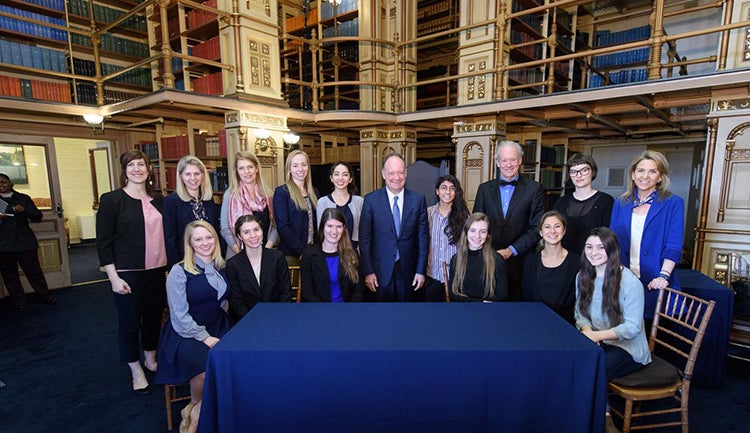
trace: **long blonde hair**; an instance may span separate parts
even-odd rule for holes
[[[238,161],[243,160],[248,161],[257,168],[257,172],[255,180],[261,194],[265,197],[270,197],[271,195],[270,191],[267,187],[261,173],[261,166],[258,157],[253,153],[249,151],[239,151],[234,155],[233,171],[233,175],[229,177],[229,186],[227,192],[236,192],[242,184],[237,171]]]
[[[465,222],[457,248],[455,269],[453,281],[451,289],[454,294],[461,296],[466,296],[463,286],[464,281],[468,264],[468,232],[471,226],[475,222],[487,222],[488,232],[487,238],[482,248],[483,265],[482,280],[485,284],[484,293],[484,299],[488,299],[494,297],[495,283],[495,270],[496,264],[494,251],[491,246],[491,238],[489,218],[482,212],[477,212],[470,215]]]
[[[188,202],[192,200],[182,179],[181,176],[184,170],[190,165],[197,166],[202,175],[202,180],[199,189],[199,200],[203,201],[212,200],[213,198],[213,191],[209,177],[204,163],[198,158],[192,155],[186,155],[180,159],[177,165],[176,182],[176,193],[182,201]]]
[[[632,178],[638,164],[644,160],[650,160],[654,161],[662,179],[657,185],[656,188],[658,195],[658,201],[671,195],[669,188],[671,183],[669,176],[669,164],[665,156],[659,152],[651,150],[646,150],[637,155],[632,162],[629,169],[629,176],[630,180],[626,191],[619,197],[625,201],[631,201],[635,190],[635,182]]]
[[[183,266],[186,272],[196,275],[200,273],[200,269],[195,264],[195,253],[190,243],[192,233],[198,228],[203,228],[209,231],[215,240],[215,245],[211,256],[211,260],[216,270],[225,268],[225,262],[221,255],[218,236],[212,225],[205,221],[199,220],[190,222],[186,225],[184,239],[184,255]]]
[[[291,164],[294,157],[298,155],[303,155],[308,165],[308,171],[304,180],[305,188],[314,208],[317,204],[317,197],[315,194],[311,179],[310,168],[310,160],[308,155],[302,150],[293,150],[287,157],[285,165],[286,176],[286,180],[285,184],[290,194],[292,201],[298,209],[305,210],[307,206],[302,192],[294,181],[291,175]]]

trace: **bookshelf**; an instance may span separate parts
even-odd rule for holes
[[[525,132],[514,134],[508,134],[507,139],[518,142],[524,151],[520,175],[539,182],[545,191],[545,195],[559,195],[564,186],[565,176],[565,164],[567,160],[568,142],[567,137],[543,137],[542,132]]]
[[[458,50],[458,39],[457,34],[443,36],[433,42],[417,44],[417,80],[422,81],[457,74],[458,66],[455,61],[455,54]],[[457,28],[459,24],[459,0],[419,0],[417,7],[417,36],[422,37],[439,32]],[[417,109],[439,108],[454,105],[457,98],[457,84],[455,80],[424,85],[417,87]]]
[[[633,83],[647,80],[647,71],[646,66],[649,60],[650,50],[647,46],[628,50],[594,56],[591,61],[591,71],[588,78],[588,87],[592,88],[615,84]],[[651,37],[651,28],[648,24],[636,27],[630,26],[623,30],[618,30],[613,23],[611,29],[603,25],[592,26],[592,44],[594,48],[598,48],[618,45],[630,42],[646,40]]]
[[[544,58],[547,47],[548,12],[544,11],[540,12],[518,16],[512,19],[506,31],[506,39],[511,45],[508,55],[508,66]],[[541,94],[545,91],[544,87],[546,76],[544,67],[535,67],[533,68],[515,69],[509,70],[506,77],[507,82],[505,87],[510,89],[509,93],[510,97],[521,97]],[[527,0],[512,0],[512,12],[518,12],[535,8],[544,3],[543,1]]]
[[[359,43],[355,41],[326,41],[326,39],[344,37],[359,37],[359,0],[341,0],[325,1],[319,0],[318,10],[319,12],[318,33],[322,41],[319,52],[319,65],[320,73],[319,80],[323,83],[330,81],[357,81],[359,77]],[[358,86],[350,85],[323,86],[320,96],[320,105],[323,110],[355,110],[360,108],[359,103],[360,99]]]

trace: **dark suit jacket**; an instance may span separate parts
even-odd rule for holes
[[[287,256],[301,257],[307,247],[308,231],[308,214],[305,210],[297,208],[292,200],[288,188],[285,184],[277,187],[274,192],[273,199],[273,211],[279,237],[279,243],[278,248]],[[313,222],[313,227],[317,229],[316,212],[314,205],[312,210]],[[319,197],[317,190],[315,190],[316,197]]]
[[[302,258],[300,267],[302,284],[302,301],[307,302],[331,302],[329,270],[326,259],[326,255],[322,250],[320,244],[315,244],[307,249]],[[338,274],[339,283],[343,297],[346,302],[356,302],[361,301],[363,289],[363,285],[361,281],[353,282],[346,275],[342,267],[339,267]]]
[[[290,302],[292,298],[290,274],[285,256],[280,251],[263,247],[262,252],[260,278],[260,284],[257,280],[247,255],[242,251],[228,260],[226,268],[229,290],[229,298],[230,308],[233,313],[235,320],[239,320],[259,302]]]
[[[28,195],[12,190],[12,196],[7,198],[2,197],[2,200],[8,203],[8,207],[4,212],[13,215],[0,220],[0,252],[17,252],[35,250],[38,248],[38,243],[34,233],[29,225],[29,221],[36,222],[40,222],[43,216],[32,200]],[[25,209],[24,212],[16,213],[11,207],[21,204]]]
[[[499,191],[499,180],[495,179],[481,184],[478,188],[473,211],[485,213],[489,217],[493,249],[498,250],[512,246],[517,250],[519,256],[523,256],[533,249],[540,238],[537,228],[539,220],[544,212],[543,194],[542,185],[520,175],[509,204],[507,217],[503,215]]]
[[[145,226],[141,201],[130,197],[121,188],[102,195],[96,217],[97,248],[101,267],[113,263],[116,269],[145,269]],[[163,197],[158,193],[150,202],[160,212],[162,212]]]
[[[424,196],[408,189],[404,190],[401,224],[401,234],[397,236],[387,192],[385,186],[366,195],[360,221],[359,245],[361,256],[361,269],[364,276],[375,273],[380,286],[391,285],[397,248],[399,253],[401,274],[395,277],[403,281],[403,287],[410,287],[415,273],[426,275],[427,259],[430,241],[428,221]]]
[[[186,225],[195,220],[191,203],[183,201],[176,193],[171,193],[164,199],[162,212],[163,216],[163,227],[168,264],[169,269],[175,264],[184,258],[184,235]],[[207,221],[215,228],[217,235],[217,244],[223,252],[226,248],[220,235],[219,212],[219,206],[212,200],[204,200],[203,205],[205,210]]]

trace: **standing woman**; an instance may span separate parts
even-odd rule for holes
[[[351,166],[345,162],[338,162],[331,167],[330,174],[330,179],[334,187],[332,193],[322,197],[318,201],[316,207],[316,213],[317,221],[321,221],[323,212],[329,208],[336,208],[344,215],[348,231],[351,235],[351,243],[355,249],[358,244],[359,222],[363,204],[363,197],[356,195],[357,189],[353,182],[353,172]]]
[[[464,224],[469,215],[469,211],[463,196],[463,191],[458,179],[451,175],[445,175],[438,178],[435,187],[435,192],[438,198],[438,203],[427,208],[428,221],[430,233],[430,245],[427,265],[426,292],[427,301],[445,301],[444,290],[445,278],[443,269],[444,263],[449,263],[456,251]]]
[[[554,209],[563,214],[567,220],[567,231],[563,239],[562,246],[576,257],[580,257],[587,237],[592,228],[609,226],[614,200],[609,194],[593,189],[592,182],[597,177],[598,169],[596,162],[591,156],[576,153],[567,160],[568,174],[575,190],[567,193],[554,203]]]
[[[133,391],[139,394],[149,394],[151,390],[139,361],[141,345],[144,352],[144,366],[151,371],[157,370],[156,353],[162,314],[166,303],[165,284],[165,267],[167,263],[161,210],[163,202],[162,196],[154,191],[152,179],[152,168],[148,158],[141,150],[133,149],[120,155],[121,170],[120,183],[124,187],[102,195],[96,219],[97,247],[100,264],[105,270],[111,285],[118,314],[118,343],[120,360],[126,362],[131,370]]]
[[[306,302],[358,302],[362,299],[363,286],[358,269],[359,263],[358,257],[350,242],[346,219],[343,213],[337,208],[328,208],[321,215],[317,243],[306,250],[301,260],[302,300]]]
[[[492,302],[503,301],[507,299],[508,287],[505,260],[492,248],[489,230],[490,225],[488,217],[484,213],[476,212],[469,216],[464,225],[456,253],[451,260],[449,282],[451,301],[477,301]]]
[[[541,301],[570,323],[574,323],[575,287],[575,281],[580,265],[581,258],[562,247],[566,236],[566,219],[559,211],[553,210],[545,213],[540,220],[539,227],[539,233],[542,239],[543,249],[528,256],[525,261],[522,282],[523,301]]]
[[[622,263],[638,277],[646,290],[645,299],[645,317],[650,320],[653,316],[659,289],[667,286],[680,291],[680,284],[673,271],[681,256],[683,243],[684,225],[684,203],[682,198],[670,192],[669,165],[664,155],[658,152],[647,150],[638,155],[630,165],[630,172],[631,181],[626,192],[617,200],[614,206],[610,226],[617,236],[621,247]]]
[[[575,312],[576,326],[583,334],[604,349],[605,357],[605,372],[607,381],[631,374],[651,362],[651,357],[645,332],[643,315],[644,301],[642,285],[631,271],[621,265],[618,241],[614,233],[606,227],[592,229],[585,243],[585,255],[576,283],[577,288]]]
[[[186,225],[192,221],[201,220],[209,222],[215,230],[219,231],[219,208],[213,200],[213,192],[206,168],[202,161],[195,156],[187,155],[180,159],[177,165],[176,191],[165,198],[162,212],[165,243],[169,268],[183,259],[184,253],[184,235]]]
[[[159,367],[156,376],[156,383],[167,384],[190,383],[190,402],[182,411],[180,431],[196,432],[202,399],[206,363],[208,352],[230,328],[227,299],[228,295],[224,261],[221,256],[218,236],[213,226],[205,221],[199,220],[190,222],[185,229],[183,242],[184,260],[172,267],[166,282],[170,318],[165,323],[160,338],[158,355]]]
[[[271,249],[263,247],[263,234],[260,220],[253,215],[243,215],[235,222],[235,234],[243,243],[243,251],[233,257],[227,261],[227,276],[229,284],[230,308],[237,322],[259,302],[288,302],[292,300],[290,275],[286,259],[282,253],[275,249]]]
[[[317,191],[313,188],[309,171],[309,159],[307,154],[300,150],[295,150],[288,155],[285,166],[286,176],[286,183],[277,187],[274,193],[273,202],[277,228],[279,235],[279,250],[286,256],[290,265],[296,265],[307,247],[313,244],[315,237],[316,219]]]
[[[241,151],[235,154],[234,165],[234,174],[230,178],[230,186],[224,194],[221,209],[221,234],[227,246],[226,255],[227,260],[242,250],[242,242],[234,236],[234,224],[241,215],[254,214],[261,224],[263,236],[263,242],[269,249],[275,244],[277,236],[273,227],[273,217],[272,200],[268,189],[261,175],[260,163],[256,155],[248,151]]]

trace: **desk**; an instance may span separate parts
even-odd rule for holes
[[[706,331],[696,363],[694,372],[693,383],[706,388],[718,388],[722,386],[726,371],[726,361],[733,310],[733,292],[723,285],[696,270],[675,269],[683,291],[706,300],[714,300],[716,304]]]
[[[605,377],[603,351],[541,303],[410,303],[286,304],[259,304],[209,352],[199,432],[295,432],[334,433],[431,432],[604,432]]]

